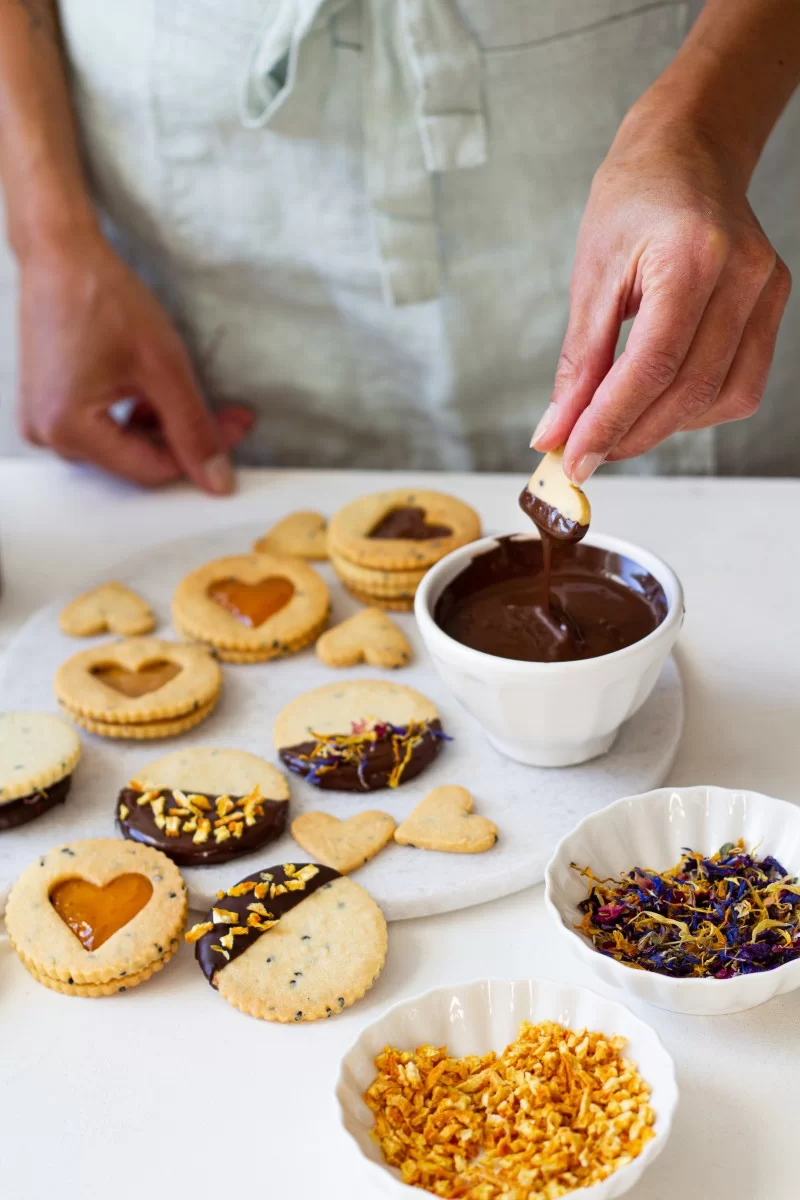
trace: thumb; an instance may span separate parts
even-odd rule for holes
[[[157,413],[164,441],[186,476],[202,490],[216,494],[228,494],[234,490],[234,473],[227,449],[231,439],[221,437],[219,429],[200,392],[187,353],[181,344],[169,347],[168,355],[150,359],[145,370],[141,372],[138,381],[149,403]]]

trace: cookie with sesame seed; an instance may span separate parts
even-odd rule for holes
[[[23,712],[0,712],[0,832],[25,824],[66,800],[81,753],[81,741],[76,732],[62,720],[50,714]]]
[[[370,895],[359,885],[324,864],[289,864],[253,873],[222,893],[206,918],[187,932],[186,941],[195,944],[195,957],[209,982],[229,1004],[252,1016],[283,1023],[311,1021],[332,1016],[361,998],[376,980],[384,964],[387,947],[387,928],[382,912]]]
[[[191,746],[165,756],[141,768],[120,792],[116,811],[117,825],[125,838],[156,847],[182,867],[220,864],[255,851],[282,835],[285,827],[290,795],[288,783],[278,768],[252,753],[219,747],[197,747]]]

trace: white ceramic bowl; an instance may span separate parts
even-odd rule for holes
[[[349,1143],[361,1159],[374,1189],[399,1199],[426,1194],[401,1182],[399,1171],[388,1167],[370,1134],[374,1117],[361,1097],[375,1077],[374,1057],[388,1044],[410,1050],[423,1043],[446,1045],[454,1055],[483,1054],[493,1049],[499,1052],[517,1037],[521,1021],[553,1020],[572,1028],[622,1035],[628,1042],[626,1052],[652,1087],[651,1104],[656,1113],[655,1136],[635,1160],[592,1188],[577,1189],[569,1195],[594,1200],[609,1200],[628,1191],[660,1153],[668,1138],[678,1095],[673,1063],[654,1031],[623,1006],[584,988],[537,979],[517,981],[482,980],[437,989],[396,1005],[363,1031],[343,1059],[336,1089],[339,1116]],[[368,1194],[359,1188],[352,1195]]]
[[[587,882],[569,866],[571,861],[590,868],[598,876],[615,876],[636,866],[662,871],[678,862],[684,847],[710,855],[727,842],[743,838],[748,849],[757,847],[759,856],[774,855],[792,875],[800,872],[800,807],[750,791],[734,791],[710,785],[660,790],[620,800],[584,819],[558,844],[545,872],[546,909],[572,950],[604,982],[659,1007],[684,1014],[717,1015],[742,1011],[759,1005],[777,995],[800,987],[800,959],[764,972],[718,980],[711,978],[675,979],[652,972],[636,970],[600,953],[573,927],[582,917],[577,904],[587,896]]]
[[[651,634],[627,648],[593,659],[555,663],[526,662],[496,657],[467,647],[450,637],[434,622],[433,613],[442,591],[479,554],[493,549],[498,539],[489,536],[452,552],[426,573],[416,593],[415,612],[418,626],[434,664],[458,701],[478,720],[494,746],[504,755],[526,764],[558,767],[583,762],[608,752],[622,724],[635,714],[647,699],[678,636],[684,611],[682,587],[676,575],[663,561],[646,551],[621,539],[589,533],[584,543],[630,558],[657,579],[666,594],[668,609],[665,619]],[[536,535],[520,534],[518,538],[527,540]]]

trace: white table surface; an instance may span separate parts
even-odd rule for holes
[[[331,1089],[341,1055],[361,1027],[399,999],[440,984],[481,976],[520,977],[537,974],[595,986],[589,973],[562,950],[545,917],[540,887],[479,908],[390,926],[389,961],[368,998],[330,1022],[284,1027],[254,1021],[229,1008],[203,981],[187,948],[156,978],[117,1001],[67,999],[34,983],[0,937],[0,1194],[10,1200],[180,1199],[282,1195],[357,1200],[372,1194],[336,1125]],[[793,532],[800,513],[800,482],[598,479],[591,484],[594,527],[637,541],[666,558],[682,577],[688,601],[679,655],[687,690],[687,729],[669,783],[748,787],[793,800],[800,790],[800,635],[800,555]],[[0,645],[55,590],[79,586],[86,575],[151,542],[270,515],[270,490],[277,479],[306,478],[308,506],[324,510],[331,479],[354,495],[396,482],[440,486],[475,504],[488,527],[525,528],[515,505],[520,479],[496,476],[244,472],[237,497],[215,501],[184,488],[148,495],[61,463],[0,460],[0,551],[5,585],[0,604]],[[796,1157],[800,1055],[800,991],[742,1015],[712,1019],[679,1017],[632,1002],[631,1007],[657,1028],[676,1061],[682,1095],[671,1142],[650,1173],[629,1194],[633,1200],[698,1200],[724,1192],[727,1200],[788,1200],[799,1191]]]

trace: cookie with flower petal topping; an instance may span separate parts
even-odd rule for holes
[[[281,1022],[304,1022],[332,1016],[362,997],[378,977],[385,960],[387,945],[386,923],[380,908],[362,887],[325,865],[290,863],[255,872],[218,895],[217,903],[203,920],[187,932],[186,940],[195,944],[195,956],[209,983],[235,1008],[262,1019]]]
[[[325,686],[303,694],[284,707],[276,718],[273,735],[279,755],[287,767],[319,788],[346,791],[367,791],[396,786],[416,776],[435,759],[447,737],[443,731],[438,711],[426,697],[414,689],[398,684],[373,680],[352,680]]]

